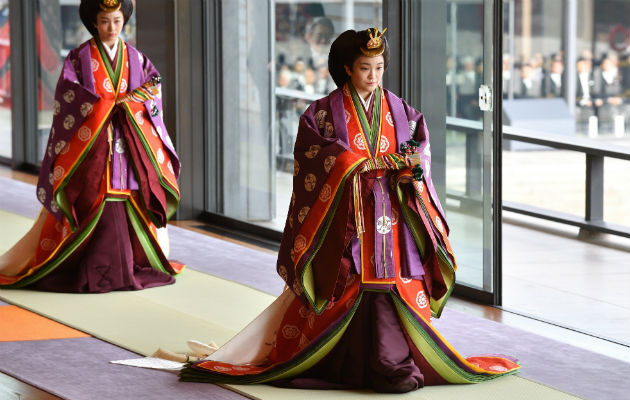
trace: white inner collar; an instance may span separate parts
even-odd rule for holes
[[[112,47],[110,48],[106,43],[102,42],[104,48],[108,55],[110,60],[113,61],[116,57],[117,52],[119,43],[119,40],[117,39]]]
[[[365,99],[360,95],[358,95],[359,98],[363,106],[365,111],[367,112],[369,108],[369,105],[374,95],[375,90],[374,92],[373,90],[367,100],[363,100]]]

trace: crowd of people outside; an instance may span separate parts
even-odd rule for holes
[[[331,20],[325,17],[316,17],[305,27],[304,40],[305,45],[293,60],[289,59],[290,55],[286,53],[279,53],[277,65],[277,86],[280,87],[302,91],[309,94],[319,94],[326,95],[335,88],[334,84],[328,70],[327,60],[331,40],[335,32],[334,26]]]
[[[610,52],[602,54],[595,58],[590,50],[584,49],[580,53],[575,66],[576,75],[575,90],[576,122],[582,122],[593,116],[597,117],[600,127],[612,126],[614,118],[622,117],[627,127],[630,116],[630,51],[620,54],[616,52]],[[562,51],[546,56],[538,52],[529,60],[512,64],[509,55],[503,55],[503,99],[521,99],[566,98],[565,65],[565,59]]]
[[[616,116],[622,116],[627,127],[630,116],[630,50],[621,55],[613,52],[603,54],[598,58],[594,58],[591,50],[583,50],[576,62],[575,102],[577,122],[584,121],[593,116],[597,117],[601,125],[611,124]],[[502,61],[503,100],[558,98],[566,98],[565,63],[563,51],[545,56],[541,53],[537,53],[528,60],[522,60],[513,63],[509,55],[505,54]],[[451,56],[446,63],[447,108],[449,115],[461,118],[477,120],[482,117],[478,105],[478,89],[483,80],[483,62],[470,57],[463,57],[456,63]]]
[[[576,111],[576,122],[586,122],[592,115],[598,118],[600,127],[611,128],[615,117],[622,116],[626,127],[630,125],[630,52],[620,55],[614,52],[605,53],[596,59],[590,50],[582,50],[576,63],[575,101]],[[310,48],[290,62],[285,54],[279,54],[277,66],[277,87],[300,91],[307,95],[326,95],[335,87],[330,77],[324,58],[335,30],[329,18],[317,17],[305,28],[304,41]],[[505,100],[556,98],[566,98],[565,63],[564,54],[560,51],[546,56],[537,52],[531,59],[513,62],[508,54],[503,56],[503,96]],[[466,119],[479,120],[482,116],[478,103],[478,90],[483,78],[483,62],[467,55],[456,60],[449,56],[445,69],[448,115]],[[279,100],[280,110],[291,105],[296,116],[300,115],[308,105],[310,96],[305,96],[305,100]]]
[[[285,154],[289,159],[293,148],[293,135],[296,130],[299,117],[313,100],[326,95],[336,88],[328,71],[327,59],[331,41],[337,31],[335,18],[325,15],[321,6],[310,3],[293,7],[289,18],[288,5],[276,5],[276,119],[279,132],[279,154]],[[622,52],[611,50],[603,53],[600,49],[594,57],[592,50],[585,49],[578,52],[575,68],[575,83],[574,116],[578,134],[586,134],[588,125],[595,118],[599,134],[622,136],[628,135],[630,124],[630,47]],[[535,52],[532,56],[512,58],[508,53],[502,58],[503,96],[504,101],[518,101],[522,99],[547,99],[554,98],[567,100],[566,61],[563,50],[550,53]],[[478,104],[479,88],[483,81],[483,60],[467,55],[447,56],[445,69],[446,103],[447,115],[470,120],[480,120],[483,116]]]
[[[283,32],[277,32],[276,95],[276,106],[277,128],[279,132],[279,144],[280,164],[286,164],[286,168],[292,168],[292,153],[295,134],[299,117],[315,99],[326,95],[336,88],[328,69],[328,54],[331,42],[335,34],[333,22],[328,18],[321,15],[310,20],[303,28],[304,34],[297,37],[291,37]],[[292,91],[282,93],[283,89]]]

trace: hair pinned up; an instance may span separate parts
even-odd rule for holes
[[[373,56],[383,55],[384,68],[387,69],[389,61],[390,55],[388,43],[385,36],[380,35],[379,51],[366,54],[366,49],[372,50],[375,36],[378,35],[378,28],[371,28],[363,31],[348,30],[340,34],[333,42],[330,49],[328,61],[329,72],[335,83],[338,87],[342,87],[349,78],[345,70],[344,66],[348,66],[351,70],[354,63],[362,55]]]
[[[124,24],[126,24],[131,16],[134,8],[131,0],[117,0],[117,2],[121,4],[119,8],[110,6],[111,0],[81,0],[79,8],[79,15],[82,22],[86,28],[93,36],[98,37],[98,31],[95,26],[98,13],[103,11],[106,12],[110,9],[113,11],[121,10],[124,20]]]

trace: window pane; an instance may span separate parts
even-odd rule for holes
[[[503,70],[504,124],[544,133],[593,139],[593,144],[606,143],[627,151],[630,147],[630,2],[613,0],[578,0],[574,14],[563,7],[563,2],[551,2],[539,0],[505,0],[504,5],[504,43]],[[506,141],[504,156],[504,200],[584,216],[584,185],[585,163],[582,154],[556,150],[514,141]],[[627,224],[627,202],[623,206],[612,182],[622,182],[628,169],[628,163],[606,160],[606,178],[612,183],[605,185],[604,201],[605,219],[610,222]],[[536,166],[549,172],[542,180],[531,180],[529,176],[536,176]],[[575,36],[565,37],[562,27],[567,24],[575,26]],[[533,174],[518,173],[522,165],[528,165]]]
[[[42,160],[47,142],[53,115],[53,109],[54,93],[58,78],[65,58],[70,51],[92,37],[83,25],[79,17],[79,8],[80,0],[37,0],[36,16],[38,85],[38,128],[37,147],[38,162]],[[135,46],[135,11],[123,30],[122,39]]]
[[[628,153],[630,149],[630,2],[614,0],[576,0],[575,10],[563,7],[564,2],[536,0],[504,0],[503,74],[504,124],[535,131],[542,136],[559,135],[569,140],[580,138],[593,145],[604,144]],[[630,280],[614,268],[626,254],[578,240],[578,228],[526,217],[506,214],[513,224],[504,224],[503,306],[626,344],[630,320],[628,287]],[[503,200],[519,206],[534,207],[545,213],[565,213],[585,218],[586,161],[583,153],[549,148],[508,140],[503,151]],[[630,221],[629,162],[605,157],[603,182],[593,182],[595,187],[603,184],[603,218],[605,222],[629,227]],[[533,234],[517,225],[524,222],[540,229]],[[592,325],[591,315],[605,315],[602,321]],[[567,35],[562,27],[575,28],[575,34]],[[609,242],[616,242],[621,237],[610,237]],[[554,298],[553,307],[549,307],[549,298]],[[604,278],[593,282],[593,275]],[[553,254],[562,254],[557,260]]]
[[[491,215],[484,210],[484,203],[489,202],[492,195],[490,186],[483,183],[484,169],[484,150],[483,113],[479,107],[478,98],[480,84],[492,85],[492,82],[484,82],[484,54],[492,54],[491,49],[484,49],[484,23],[485,13],[483,0],[470,1],[448,0],[446,10],[446,64],[445,74],[446,82],[446,111],[447,123],[453,123],[446,132],[446,182],[447,194],[446,205],[448,222],[451,229],[450,238],[458,261],[457,281],[462,284],[488,291],[493,290],[487,278],[493,266],[487,255],[491,250],[487,232],[491,231],[492,221]],[[448,117],[457,117],[456,121]]]
[[[11,96],[11,77],[10,54],[10,38],[9,9],[8,0],[0,0],[0,157],[12,158],[12,143]]]
[[[447,42],[446,48],[447,58],[445,70],[446,74],[447,100],[447,115],[454,117],[472,120],[481,120],[483,115],[478,105],[478,90],[483,80],[483,0],[467,2],[455,1],[448,1],[448,5],[446,18],[447,22],[446,30]]]
[[[229,25],[225,18],[233,18],[234,22],[224,41],[224,61],[235,68],[225,72],[223,79],[238,93],[227,93],[223,103],[235,106],[223,108],[230,128],[223,136],[224,156],[223,195],[223,209],[216,211],[230,217],[279,230],[283,230],[292,191],[293,151],[299,117],[313,101],[326,95],[336,87],[329,76],[327,66],[328,52],[332,40],[345,29],[364,29],[374,26],[382,27],[382,1],[352,1],[342,0],[322,2],[237,0],[224,2],[224,24]],[[269,9],[261,9],[261,4],[267,4]]]
[[[575,14],[571,15],[563,6],[563,2],[553,2],[538,0],[506,0],[504,8],[504,24],[503,91],[505,115],[504,122],[511,125],[569,135],[588,136],[605,141],[625,138],[627,143],[630,136],[630,31],[630,2],[614,0],[578,0]],[[564,37],[563,24],[574,24],[576,36]],[[574,77],[575,81],[566,81],[568,77]]]

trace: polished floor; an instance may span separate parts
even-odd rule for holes
[[[579,229],[552,223],[544,223],[516,215],[510,215],[507,219],[510,223],[503,223],[503,304],[505,308],[626,345],[630,345],[630,240],[621,240],[617,237],[595,237],[588,240],[578,239]],[[536,222],[537,230],[531,229]]]

